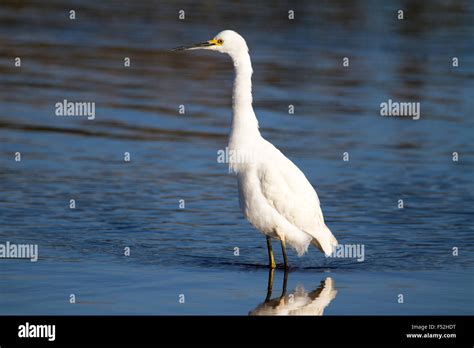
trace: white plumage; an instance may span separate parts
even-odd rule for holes
[[[258,124],[252,105],[252,84],[251,79],[253,71],[247,45],[244,39],[237,32],[226,30],[216,35],[214,39],[195,45],[176,49],[206,49],[228,54],[232,58],[235,69],[235,76],[233,94],[233,112],[232,125],[229,140],[229,151],[234,155],[230,157],[230,169],[237,175],[240,205],[243,213],[250,223],[267,236],[270,266],[275,267],[270,238],[281,240],[285,267],[289,266],[286,259],[286,244],[290,245],[300,256],[306,252],[309,244],[313,244],[327,255],[331,254],[337,241],[325,223],[317,194],[301,170],[286,157],[274,146],[262,137],[259,131]]]
[[[297,286],[294,292],[289,295],[285,294],[281,297],[271,300],[267,300],[249,313],[249,315],[258,316],[283,315],[299,315],[321,316],[324,314],[324,310],[337,295],[337,291],[334,287],[334,283],[331,277],[327,277],[317,289],[309,293],[308,294],[302,286]]]

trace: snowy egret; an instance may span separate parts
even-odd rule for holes
[[[273,299],[271,299],[273,280],[273,274],[274,270],[272,269],[269,275],[269,285],[266,300],[248,314],[253,316],[284,315],[314,315],[322,316],[325,309],[337,295],[337,291],[334,287],[333,279],[329,277],[322,281],[319,287],[313,291],[309,293],[300,285],[291,293],[287,294],[286,290],[287,272],[285,272],[282,292],[280,296]]]
[[[284,261],[284,267],[288,268],[286,245],[292,247],[300,257],[307,251],[309,244],[312,244],[327,255],[331,254],[337,241],[325,223],[317,194],[301,170],[286,157],[273,145],[261,136],[257,119],[252,106],[252,84],[251,79],[253,72],[248,47],[243,37],[234,31],[226,30],[218,34],[211,40],[189,46],[178,47],[173,50],[183,50],[206,49],[228,54],[233,61],[235,73],[233,92],[233,115],[228,147],[235,156],[230,156],[229,168],[237,175],[240,206],[244,215],[251,224],[266,236],[270,269],[276,267],[272,249],[272,239],[280,240]]]

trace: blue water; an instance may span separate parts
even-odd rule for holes
[[[226,56],[204,52],[171,53],[172,47],[208,39],[224,28],[238,30],[248,41],[254,66],[254,104],[262,134],[298,165],[318,191],[326,221],[340,243],[365,245],[365,260],[328,259],[314,249],[300,259],[290,252],[289,294],[300,285],[308,292],[318,289],[321,282],[330,277],[337,293],[324,310],[324,314],[473,314],[474,256],[473,98],[474,86],[474,7],[472,2],[387,3],[330,1],[298,3],[295,21],[286,20],[287,5],[250,2],[236,5],[210,2],[121,2],[119,7],[88,1],[74,1],[66,6],[61,1],[37,2],[6,1],[0,8],[0,243],[38,243],[40,258],[35,264],[26,260],[0,260],[0,314],[247,314],[266,299],[268,274],[265,239],[244,220],[238,206],[236,181],[217,160],[217,151],[225,148],[230,125],[232,65]],[[379,104],[388,100],[421,102],[421,120],[380,117]],[[54,104],[63,100],[96,102],[96,119],[55,117]],[[283,271],[275,271],[273,298],[281,292]],[[395,12],[404,7],[407,19],[398,22]],[[186,8],[186,21],[177,21],[177,10]],[[22,68],[13,68],[13,57],[22,57]],[[77,9],[76,21],[67,19],[70,8]],[[459,57],[460,67],[451,67],[452,56]],[[131,57],[131,67],[123,68],[123,57]],[[350,57],[350,67],[341,67],[344,56]],[[131,163],[123,162],[124,151],[131,153]],[[22,162],[14,162],[14,152],[21,152]],[[76,199],[76,210],[69,209],[69,199]],[[77,303],[69,304],[69,294],[76,294]],[[289,104],[296,106],[294,115],[287,114]],[[178,113],[179,104],[187,107],[184,116]],[[459,152],[459,162],[451,161],[454,151]],[[351,156],[347,163],[341,159],[345,151]],[[397,209],[398,199],[404,200],[404,209]],[[131,256],[124,256],[124,247],[131,248]],[[179,209],[179,200],[185,200],[185,209]],[[179,303],[179,294],[185,294],[185,303]],[[398,294],[403,294],[405,303],[398,303]],[[453,247],[459,248],[459,256],[453,256]],[[282,260],[275,243],[276,259]]]

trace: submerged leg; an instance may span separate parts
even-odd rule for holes
[[[268,235],[266,238],[267,239],[267,243],[269,262],[269,267],[272,269],[276,268],[276,266],[272,249],[272,246],[271,239]]]
[[[288,273],[288,269],[285,269],[284,272],[283,284],[282,289],[282,295],[280,296],[284,297],[286,295],[287,289]]]
[[[286,248],[286,243],[284,239],[281,240],[282,255],[283,253],[284,263],[284,268],[286,269],[290,268],[289,267],[287,259]]]
[[[274,268],[270,268],[269,271],[267,289],[267,295],[265,301],[266,302],[270,301],[271,300],[273,284],[274,274]]]
[[[285,298],[287,291],[288,270],[287,267],[286,269],[285,267],[284,272],[283,283],[281,297],[280,295],[279,303],[281,304],[285,303]]]

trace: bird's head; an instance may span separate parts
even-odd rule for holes
[[[177,51],[184,50],[188,50],[203,49],[216,51],[229,54],[232,58],[240,54],[248,52],[248,48],[246,42],[243,37],[236,32],[231,30],[224,30],[216,35],[214,38],[208,41],[187,46],[178,47],[173,50]]]

